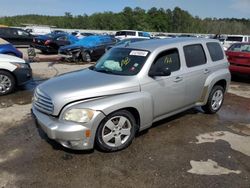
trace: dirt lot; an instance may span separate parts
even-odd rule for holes
[[[130,147],[123,151],[112,153],[103,153],[96,150],[84,152],[77,152],[65,149],[53,141],[49,140],[36,126],[30,112],[33,89],[41,82],[56,75],[84,68],[89,65],[57,64],[43,63],[32,63],[34,81],[15,93],[0,98],[0,187],[122,187],[217,187],[250,188],[250,80],[240,79],[232,82],[229,92],[226,96],[222,109],[215,115],[206,115],[198,108],[192,109],[175,116],[156,123],[152,128],[138,136]]]

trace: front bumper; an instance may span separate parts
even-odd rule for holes
[[[98,112],[97,110],[92,119],[89,123],[79,124],[75,122],[70,122],[59,120],[58,118],[47,115],[39,111],[33,106],[32,109],[32,113],[35,118],[36,119],[39,126],[47,135],[50,139],[52,139],[56,141],[65,147],[72,149],[79,150],[84,150],[91,149],[94,147],[95,135],[97,127],[105,116],[102,112]],[[89,131],[91,132],[90,136],[87,136],[86,132],[90,132]]]
[[[23,85],[31,80],[32,76],[32,70],[29,66],[29,68],[19,68],[14,70],[13,73],[15,76],[17,83],[18,87],[19,86]]]

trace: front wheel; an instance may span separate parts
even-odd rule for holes
[[[8,94],[14,91],[15,87],[15,80],[13,76],[8,72],[0,70],[0,95],[3,95]]]
[[[88,62],[88,63],[92,61],[91,56],[89,52],[86,51],[82,53],[82,57],[83,61]]]
[[[136,122],[134,116],[129,112],[125,110],[120,110],[109,115],[105,118],[99,126],[97,130],[96,137],[96,143],[99,148],[104,151],[112,152],[121,150],[129,146],[132,142],[135,136],[135,135],[137,128]]]
[[[202,106],[202,109],[206,112],[204,113],[212,114],[216,113],[221,107],[223,103],[224,99],[224,88],[221,86],[217,85],[215,86],[214,86],[211,92],[210,92],[208,100],[206,105]]]

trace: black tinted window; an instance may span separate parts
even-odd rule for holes
[[[6,31],[10,29],[1,28],[0,31],[0,35],[4,36],[7,35],[8,32]]]
[[[210,54],[212,61],[218,61],[223,59],[224,57],[224,55],[220,45],[218,43],[214,42],[210,42],[206,44]]]
[[[196,44],[192,45],[184,46],[184,50],[185,58],[187,66],[188,67],[192,67],[204,64],[206,63],[206,57],[204,51],[204,50],[201,44]]]
[[[171,70],[171,72],[173,72],[180,69],[180,65],[179,54],[177,49],[170,49],[172,50],[165,51],[159,54],[156,59],[154,63],[151,68],[152,71],[156,72],[160,72],[165,69],[167,68]]]

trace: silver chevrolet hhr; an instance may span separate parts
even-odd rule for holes
[[[221,108],[223,101],[225,92],[229,85],[231,77],[228,68],[228,63],[221,46],[218,41],[210,39],[184,38],[177,38],[173,39],[150,40],[118,46],[113,48],[104,54],[95,66],[79,71],[66,74],[49,80],[38,86],[34,93],[32,111],[39,125],[48,137],[55,140],[65,147],[79,150],[90,149],[96,146],[102,150],[107,151],[115,151],[123,149],[130,145],[137,132],[149,128],[152,123],[193,107],[197,106],[201,106],[204,112],[212,114],[217,112]]]

